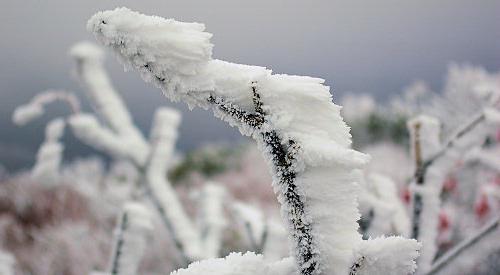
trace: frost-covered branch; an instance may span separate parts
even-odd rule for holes
[[[104,54],[100,48],[93,44],[88,42],[82,42],[77,44],[71,49],[70,53],[76,62],[76,73],[78,78],[85,88],[95,110],[107,125],[122,138],[130,139],[130,143],[133,143],[134,150],[141,151],[147,151],[147,145],[139,129],[133,123],[129,112],[118,93],[113,87],[109,78],[104,68],[103,61]]]
[[[176,129],[180,120],[179,114],[175,111],[165,108],[160,109],[156,112],[150,136],[151,155],[146,166],[145,177],[147,192],[153,203],[160,213],[164,223],[168,228],[177,247],[183,259],[185,265],[195,260],[202,259],[202,250],[200,236],[196,230],[194,225],[187,215],[173,189],[166,177],[168,162],[173,152],[173,147],[177,136]]]
[[[498,238],[490,238],[491,235],[498,237],[498,234],[492,235],[498,230],[500,219],[497,217],[491,221],[472,236],[462,241],[436,260],[429,271],[425,274],[428,275],[437,274],[444,268],[451,263],[458,257],[459,257],[465,253],[473,246],[482,241],[485,241],[484,239],[488,239],[487,241],[492,241],[494,242],[498,240]],[[469,253],[476,253],[474,251]]]
[[[202,188],[200,195],[199,212],[199,218],[201,239],[205,256],[205,258],[215,258],[219,256],[222,243],[222,236],[224,228],[227,226],[227,221],[224,214],[223,206],[224,198],[226,195],[226,190],[219,184],[212,182],[207,182]]]
[[[394,234],[405,236],[409,236],[410,221],[405,208],[399,198],[395,183],[390,178],[377,174],[370,174],[365,182],[361,180],[362,191],[360,195],[360,208],[363,214],[367,216],[364,220],[368,223],[364,229],[367,236],[372,237]]]
[[[45,183],[53,183],[57,181],[59,177],[59,170],[62,159],[62,154],[64,147],[60,140],[64,132],[65,122],[63,118],[57,118],[52,120],[46,125],[45,132],[45,138],[38,150],[35,164],[32,170],[32,176],[37,179]],[[68,104],[75,115],[80,113],[80,104],[78,99],[71,93],[60,91],[50,90],[41,93],[32,98],[28,104],[18,106],[15,110],[12,117],[14,123],[21,126],[43,115],[45,111],[46,105],[56,101],[62,101]]]
[[[60,171],[60,166],[62,159],[62,154],[64,146],[60,141],[64,131],[65,121],[61,118],[57,118],[50,121],[45,128],[45,139],[40,146],[36,157],[36,161],[32,171],[32,177],[44,183],[55,183],[59,179]]]
[[[262,254],[268,237],[268,224],[262,212],[257,208],[247,204],[240,202],[233,202],[231,206],[231,210],[233,211],[235,218],[239,221],[240,225],[244,229],[245,235],[250,247],[254,252],[258,254]]]
[[[292,254],[296,262],[296,267],[301,275],[326,274],[347,274],[354,262],[363,257],[367,259],[356,274],[367,274],[374,271],[387,274],[402,274],[412,272],[415,268],[414,260],[418,254],[419,244],[413,240],[387,238],[378,241],[394,248],[379,258],[373,250],[367,249],[373,241],[363,242],[358,232],[357,220],[359,216],[356,199],[358,189],[354,172],[366,163],[367,156],[351,149],[351,140],[348,128],[340,117],[340,107],[332,103],[332,97],[322,79],[298,76],[274,75],[263,67],[241,65],[212,59],[211,54],[210,34],[205,32],[203,24],[178,22],[174,20],[144,15],[122,8],[98,13],[88,21],[88,29],[94,33],[99,41],[114,50],[127,67],[138,70],[144,79],[157,85],[171,100],[182,100],[189,105],[212,109],[215,115],[233,126],[237,126],[243,134],[254,138],[263,152],[274,175],[273,184],[292,243]],[[198,268],[192,264],[185,274],[200,274],[189,272]],[[228,260],[218,260],[229,265]]]
[[[151,231],[153,227],[150,214],[148,210],[141,203],[129,202],[125,204],[115,233],[114,246],[112,255],[112,259],[110,269],[110,274],[115,275],[133,275],[137,274],[138,267],[144,251],[146,247],[146,234]]]
[[[443,181],[451,161],[447,159],[442,158],[431,166],[427,168],[422,168],[425,164],[425,159],[429,159],[434,153],[440,149],[440,142],[439,138],[440,130],[440,125],[437,119],[422,115],[408,121],[408,127],[410,134],[412,149],[411,151],[415,160],[415,167],[416,175],[411,187],[413,192],[412,209],[411,234],[412,238],[418,239],[422,244],[421,254],[418,260],[418,273],[426,272],[430,267],[437,251],[437,247],[438,219],[441,201],[440,196]]]
[[[71,93],[63,91],[52,90],[48,90],[41,93],[32,98],[28,104],[22,105],[17,107],[14,112],[12,119],[15,124],[21,126],[43,115],[45,111],[46,105],[56,101],[61,101],[67,103],[70,107],[73,114],[80,113],[80,104],[78,98]]]

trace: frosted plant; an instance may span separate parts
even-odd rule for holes
[[[216,116],[232,125],[238,127],[242,134],[254,137],[265,155],[274,176],[273,184],[291,240],[291,251],[299,274],[371,274],[375,273],[394,274],[405,274],[414,271],[419,246],[416,241],[395,237],[363,242],[358,232],[357,220],[359,216],[356,199],[358,189],[353,171],[363,167],[368,157],[350,148],[351,140],[349,129],[340,116],[340,107],[332,103],[328,87],[324,86],[322,79],[307,77],[271,74],[266,68],[236,64],[212,59],[211,34],[204,32],[204,25],[196,23],[185,23],[153,16],[148,16],[122,8],[111,11],[99,12],[90,19],[87,26],[95,35],[100,42],[114,50],[127,67],[138,70],[146,81],[154,82],[171,100],[182,100],[192,107],[211,108]],[[230,259],[213,261],[226,264],[216,267],[208,266],[202,273],[232,265]],[[177,274],[200,274],[201,263]],[[243,274],[257,274],[260,269],[254,268]],[[378,248],[386,251],[381,254]]]
[[[434,118],[426,116],[420,116],[408,121],[408,128],[410,133],[413,156],[415,160],[415,175],[412,187],[414,195],[413,201],[412,226],[412,237],[422,241],[423,246],[419,260],[419,273],[423,274],[429,270],[437,251],[436,241],[437,237],[439,211],[441,206],[440,195],[447,173],[457,160],[472,147],[482,144],[487,135],[491,123],[498,123],[496,119],[498,112],[491,108],[486,108],[474,116],[471,120],[456,130],[452,136],[442,143],[440,139],[440,122]]]
[[[141,165],[145,164],[148,153],[148,145],[138,128],[134,125],[127,109],[118,93],[112,86],[103,64],[103,53],[101,49],[94,45],[88,42],[82,42],[77,44],[70,50],[70,55],[76,60],[76,75],[84,87],[95,111],[103,121],[104,125],[99,122],[95,116],[88,114],[84,114],[72,117],[70,120],[70,124],[77,136],[88,144],[105,151],[115,156],[126,157]]]
[[[389,178],[379,174],[369,174],[366,180],[360,180],[361,186],[363,191],[360,195],[360,209],[363,215],[367,218],[365,232],[367,236],[374,237],[393,234],[405,236],[409,236],[410,221],[405,208],[399,196],[395,183]]]
[[[147,208],[139,203],[133,202],[129,202],[124,205],[122,214],[116,228],[112,258],[110,270],[110,274],[115,275],[132,275],[137,274],[139,264],[147,244],[146,239],[147,234],[154,228],[151,219],[151,215]]]
[[[166,178],[169,161],[172,157],[177,136],[177,128],[180,121],[180,116],[178,112],[172,109],[164,107],[157,110],[154,117],[149,140],[145,138],[134,124],[127,109],[119,95],[112,85],[103,67],[103,54],[101,49],[90,43],[84,42],[78,44],[72,48],[71,55],[75,58],[77,65],[76,73],[88,93],[94,108],[105,123],[101,124],[94,116],[88,115],[75,116],[70,119],[70,123],[76,135],[91,146],[105,151],[118,158],[131,160],[141,175],[139,180],[145,183],[146,193],[153,205],[158,211],[163,222],[169,230],[176,246],[181,255],[184,265],[196,260],[218,256],[220,240],[217,236],[220,232],[220,224],[208,224],[204,230],[211,231],[209,235],[203,236],[186,213],[174,190]],[[224,216],[221,214],[210,213],[215,216]],[[222,211],[220,207],[217,211]]]
[[[433,118],[425,116],[420,116],[408,121],[408,128],[410,133],[412,149],[411,151],[415,160],[416,174],[415,182],[412,186],[413,195],[412,232],[411,230],[412,237],[421,241],[423,246],[421,251],[421,255],[418,260],[418,268],[419,272],[426,272],[430,267],[437,250],[436,240],[437,238],[438,218],[440,207],[440,201],[441,183],[444,179],[445,175],[447,169],[437,166],[430,166],[431,171],[422,172],[424,160],[431,158],[433,154],[439,150],[440,146],[439,134],[440,128],[439,122]],[[450,160],[446,159],[438,163],[442,165],[450,165]]]
[[[266,259],[271,260],[278,260],[284,257],[286,254],[284,243],[286,243],[286,231],[280,220],[276,220],[271,216],[266,216],[261,209],[253,205],[239,201],[233,201],[231,204],[231,209],[236,220],[244,233],[245,239],[251,250],[259,254],[263,254]]]
[[[248,204],[242,202],[234,201],[231,205],[231,209],[237,221],[244,230],[247,243],[252,250],[258,254],[262,254],[265,245],[267,240],[268,234],[268,225],[263,213],[258,208]]]
[[[150,136],[150,155],[147,162],[144,175],[147,189],[147,194],[160,213],[164,223],[168,228],[183,259],[185,265],[193,261],[218,256],[221,238],[220,234],[225,222],[221,205],[224,192],[219,185],[209,184],[202,192],[203,199],[201,205],[204,209],[201,211],[209,211],[210,217],[205,217],[201,222],[202,226],[198,228],[185,212],[173,188],[166,178],[166,174],[168,166],[168,161],[172,156],[177,135],[176,129],[180,120],[178,112],[171,109],[163,108],[156,112]]]
[[[13,121],[21,125],[43,114],[45,105],[57,100],[63,100],[71,106],[73,113],[67,120],[68,124],[75,136],[88,145],[110,155],[117,161],[127,161],[133,163],[133,169],[138,171],[137,180],[143,183],[140,187],[145,189],[147,196],[158,211],[163,222],[168,229],[183,259],[185,265],[196,260],[218,256],[221,239],[221,229],[224,224],[207,219],[202,229],[196,228],[193,221],[188,217],[174,190],[166,178],[169,161],[173,153],[180,116],[178,112],[169,108],[161,108],[156,110],[149,141],[133,123],[131,116],[119,94],[113,87],[103,65],[103,51],[97,46],[87,42],[82,42],[75,45],[69,52],[76,62],[75,74],[86,90],[95,114],[79,112],[79,102],[72,94],[56,91],[49,91],[36,96],[26,105],[18,107],[13,114]],[[58,172],[61,158],[62,146],[56,140],[61,136],[64,123],[60,120],[56,120],[47,127],[46,141],[41,148],[34,171],[36,176]],[[126,188],[114,196],[126,199],[138,193]],[[222,207],[210,208],[210,215],[223,217]],[[208,200],[218,197],[213,191],[219,187],[207,187],[207,196],[212,196]],[[92,188],[86,188],[86,191],[93,192]],[[214,211],[221,211],[217,215]],[[205,235],[201,232],[210,232]]]
[[[429,275],[439,274],[442,272],[446,274],[457,274],[466,272],[476,265],[479,261],[483,260],[484,255],[490,255],[498,250],[498,239],[500,235],[499,225],[500,221],[498,217],[491,221],[474,234],[455,246],[443,255],[437,259],[428,272],[424,274]]]
[[[182,269],[172,272],[171,275],[196,275],[200,274],[209,275],[252,275],[256,274],[263,275],[291,275],[294,271],[294,266],[292,260],[289,258],[273,263],[266,261],[262,255],[257,255],[252,252],[248,252],[244,254],[238,253],[233,253],[222,259],[211,259],[193,263],[186,269]]]
[[[60,140],[64,132],[65,122],[63,118],[57,118],[50,121],[45,128],[45,138],[38,150],[35,164],[32,170],[32,176],[37,179],[46,184],[51,184],[56,182],[60,176],[60,166],[62,159],[63,145]],[[35,119],[43,115],[45,111],[46,105],[56,101],[61,101],[67,103],[70,107],[73,114],[80,113],[80,104],[78,99],[70,92],[50,90],[41,93],[32,98],[28,104],[18,106],[15,110],[12,117],[13,121],[16,125],[22,126]]]

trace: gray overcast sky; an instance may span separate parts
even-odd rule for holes
[[[0,61],[0,164],[11,168],[31,162],[42,137],[43,121],[24,128],[15,128],[10,121],[10,115],[15,106],[25,102],[41,89],[62,88],[76,91],[80,97],[85,98],[78,85],[71,76],[72,63],[66,53],[74,42],[93,39],[85,30],[86,21],[96,11],[123,6],[149,14],[153,14],[185,21],[205,22],[208,31],[213,33],[214,57],[234,62],[266,66],[280,73],[307,75],[324,78],[333,91],[335,100],[347,92],[373,93],[379,100],[399,92],[414,80],[421,79],[430,83],[433,88],[439,89],[449,62],[469,63],[482,66],[492,71],[500,70],[500,1],[484,0],[403,1],[397,0],[360,1],[356,0],[336,1],[255,0],[251,1],[219,0],[155,1],[151,0],[129,1],[97,0],[74,1],[62,0],[0,0]],[[109,56],[107,64],[116,87],[122,93],[139,125],[147,132],[154,109],[159,105],[173,105],[162,97],[160,91],[143,82],[135,72],[125,73],[113,57]],[[239,134],[204,111],[189,112],[184,105],[178,104],[184,115],[178,148],[185,150],[207,142],[232,142],[239,139]],[[85,148],[70,138],[67,152],[70,157],[80,152]],[[56,105],[54,114],[65,114],[66,108]]]

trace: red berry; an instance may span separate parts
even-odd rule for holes
[[[482,194],[480,200],[476,203],[475,207],[475,211],[476,215],[480,218],[482,218],[487,215],[490,210],[490,208],[486,195]]]
[[[450,220],[448,216],[445,212],[441,211],[439,214],[439,231],[446,231],[450,226]]]
[[[447,177],[443,185],[443,189],[448,192],[450,192],[456,189],[457,185],[457,181],[455,177],[451,176],[449,177]]]
[[[409,189],[409,188],[406,187],[403,191],[402,196],[403,201],[405,204],[409,204],[411,200],[411,193]]]

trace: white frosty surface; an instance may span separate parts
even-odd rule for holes
[[[252,252],[248,252],[244,254],[238,253],[232,253],[228,256],[224,258],[204,260],[199,262],[195,262],[189,265],[187,269],[182,269],[172,272],[171,275],[197,275],[201,274],[206,275],[294,275],[294,270],[293,263],[289,258],[278,262],[272,263],[267,262],[262,255],[257,255]]]
[[[357,252],[358,257],[364,257],[359,270],[359,275],[386,274],[411,274],[416,270],[416,265],[413,260],[418,257],[418,251],[421,245],[415,240],[411,240],[400,237],[389,237],[385,238],[378,238],[365,241],[358,247]]]

